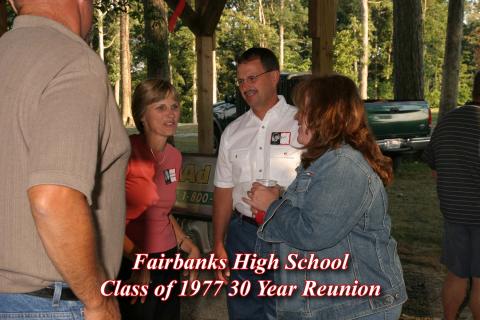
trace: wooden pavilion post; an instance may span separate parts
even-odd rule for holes
[[[198,98],[197,103],[198,134],[199,152],[206,154],[213,154],[213,123],[212,106],[214,102],[215,90],[215,41],[214,32],[222,13],[226,0],[195,0],[195,12],[187,3],[181,17],[182,20],[195,35],[196,45],[197,67],[197,94]],[[179,0],[165,0],[171,9],[174,10]]]
[[[324,75],[333,72],[333,41],[335,36],[336,22],[336,15],[338,3],[338,0],[310,0],[309,5],[309,27],[310,35],[312,38],[312,74],[317,75]]]
[[[214,83],[216,80],[214,76],[215,61],[214,60],[214,36],[195,36],[196,45],[197,65],[197,109],[198,133],[199,153],[213,153],[213,121],[212,106],[214,102]]]

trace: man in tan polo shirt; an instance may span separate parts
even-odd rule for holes
[[[84,41],[92,26],[92,0],[16,0],[10,3],[19,12],[12,29],[0,38],[0,188],[0,318],[25,318],[80,319],[83,313],[87,320],[120,319],[116,300],[102,296],[100,289],[103,282],[116,276],[121,258],[125,219],[124,177],[129,153],[129,143],[117,110],[103,63]]]

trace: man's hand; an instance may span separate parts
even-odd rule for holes
[[[223,270],[215,270],[215,273],[216,279],[223,281],[226,285],[229,282],[230,272],[228,261],[228,255],[227,254],[225,248],[223,244],[216,244],[214,248],[214,252],[215,258],[227,260],[227,268]]]
[[[214,246],[213,252],[216,258],[221,259],[225,259],[227,262],[227,268],[224,270],[216,270],[215,273],[217,279],[223,281],[224,283],[228,283],[230,275],[230,270],[228,266],[228,256],[225,249],[224,242],[225,235],[229,224],[232,213],[233,197],[232,199],[233,188],[223,188],[215,187],[214,192],[214,200],[213,207],[214,207],[212,219],[213,224]]]
[[[120,320],[121,317],[117,301],[115,298],[105,298],[102,303],[94,307],[90,307],[86,305],[84,309],[85,320]]]

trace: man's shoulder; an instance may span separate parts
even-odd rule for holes
[[[456,108],[455,108],[446,113],[444,118],[447,119],[451,117],[459,116],[460,115],[476,113],[480,113],[480,106],[478,106],[471,104],[467,104]]]
[[[34,51],[57,62],[58,67],[67,72],[81,72],[87,74],[92,74],[96,76],[107,76],[106,68],[104,63],[96,52],[88,46],[88,44],[79,37],[58,27],[55,24],[49,25],[50,21],[45,24],[38,27],[27,27],[23,32],[30,35],[30,42],[32,46],[39,47]]]
[[[277,111],[276,111],[282,120],[287,121],[296,121],[294,118],[298,110],[298,108],[292,105],[288,104],[283,96],[279,95],[279,103]]]
[[[296,106],[289,104],[286,100],[284,96],[280,95],[278,95],[279,98],[282,106],[287,110],[290,112],[296,113],[298,110],[298,108]]]
[[[239,117],[237,118],[229,124],[227,126],[224,131],[223,135],[228,135],[236,131],[240,128],[245,127],[246,123],[250,121],[252,116],[251,112],[253,111],[249,110],[243,114]]]
[[[480,115],[480,107],[473,105],[466,105],[453,109],[447,112],[439,122],[436,130],[446,127],[457,126],[463,127],[467,123],[473,124],[474,123],[478,123],[478,115]]]

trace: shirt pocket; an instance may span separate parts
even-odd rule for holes
[[[250,168],[249,153],[249,149],[238,149],[229,151],[229,159],[232,164],[232,177],[234,182],[250,182],[251,180]]]
[[[289,146],[288,147],[280,146],[270,146],[270,178],[278,181],[279,185],[286,187],[293,181],[296,175],[296,171],[295,170],[299,164],[300,160],[300,153],[301,151]]]

